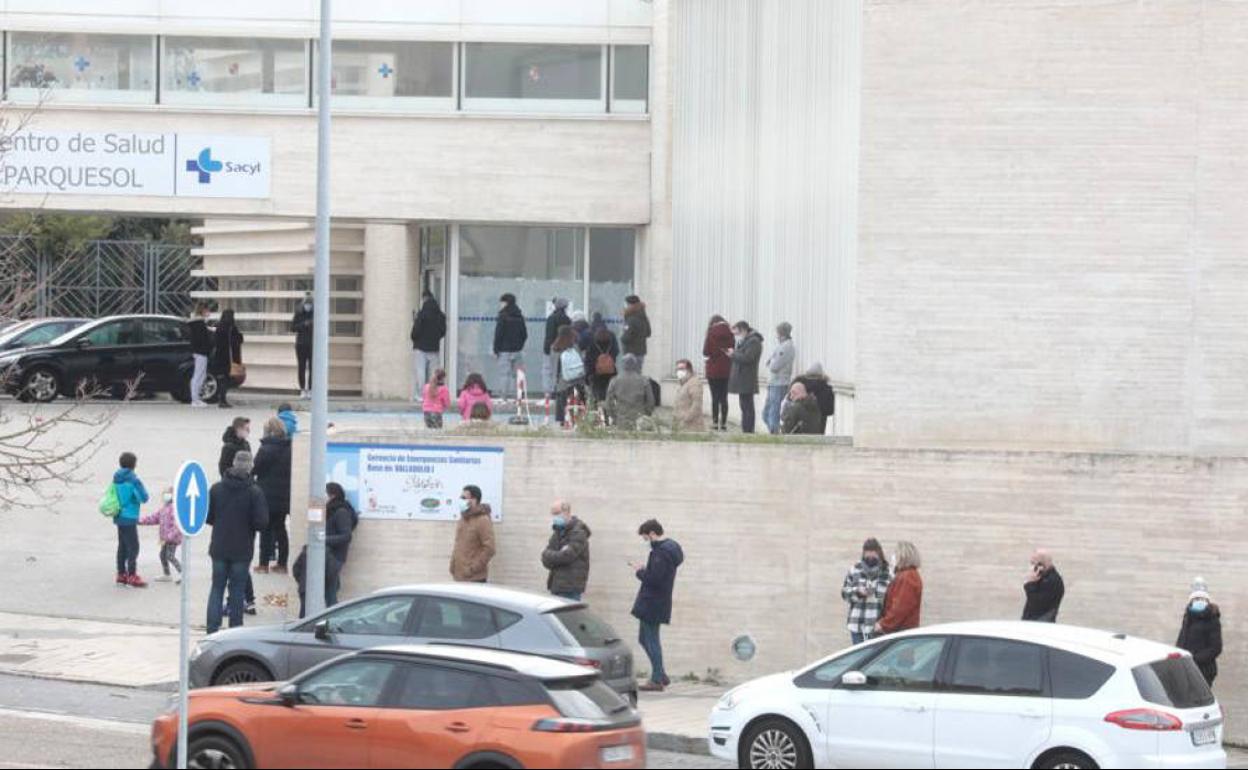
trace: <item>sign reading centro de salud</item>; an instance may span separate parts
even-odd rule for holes
[[[269,138],[159,133],[45,131],[24,129],[0,138],[0,190],[6,193],[157,196],[174,197],[268,198],[270,194],[270,147]]]

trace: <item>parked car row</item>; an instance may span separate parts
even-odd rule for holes
[[[193,369],[188,322],[174,316],[134,315],[108,317],[91,321],[83,319],[43,319],[18,323],[0,333],[0,375],[5,393],[27,400],[46,404],[59,398],[101,394],[119,396],[132,390],[145,396],[164,392],[185,403],[190,403],[190,381]],[[201,395],[207,402],[216,398],[216,381],[208,377]]]

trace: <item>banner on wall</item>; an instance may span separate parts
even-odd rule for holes
[[[484,502],[491,506],[493,520],[502,521],[504,453],[502,448],[492,447],[344,444],[334,443],[329,445],[329,479],[343,485],[361,518],[407,520],[452,521],[459,519],[459,502],[463,487],[473,485],[482,488]]]

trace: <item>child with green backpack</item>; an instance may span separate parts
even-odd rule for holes
[[[148,494],[142,482],[136,474],[137,456],[130,452],[125,452],[119,458],[119,469],[115,472],[112,484],[105,494],[100,506],[101,513],[113,518],[118,534],[116,585],[144,588],[148,585],[137,573],[137,560],[140,548],[138,529],[140,517],[140,506],[149,500]]]

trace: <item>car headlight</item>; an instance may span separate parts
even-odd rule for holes
[[[199,657],[210,649],[215,643],[214,641],[205,639],[197,643],[192,650],[189,656],[189,663],[194,663]]]
[[[736,688],[723,695],[716,704],[716,709],[724,711],[732,711],[738,706],[742,699],[741,696],[742,695],[741,688]]]

